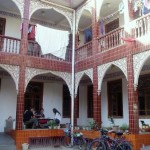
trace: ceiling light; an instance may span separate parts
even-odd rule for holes
[[[45,14],[45,12],[43,11],[41,11],[41,15],[44,16]]]
[[[106,5],[109,9],[111,6],[111,4],[110,3],[106,3]]]

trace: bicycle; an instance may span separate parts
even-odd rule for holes
[[[108,130],[105,130],[101,128],[100,130],[101,134],[101,137],[93,140],[90,144],[89,146],[89,150],[132,150],[132,148],[130,144],[126,141],[122,139],[114,139],[108,136]],[[106,145],[104,146],[106,147],[102,147],[102,144]]]
[[[86,150],[86,146],[87,148],[86,143],[86,139],[84,138],[82,133],[78,132],[73,133],[72,135],[71,130],[70,128],[66,128],[64,132],[65,132],[64,145],[65,147],[69,148],[77,146],[78,148],[78,149],[82,150]],[[71,143],[71,138],[73,135],[73,146]]]

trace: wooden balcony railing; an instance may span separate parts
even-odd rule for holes
[[[14,38],[6,36],[0,35],[0,51],[3,52],[12,53],[19,54],[20,50],[20,41],[22,40]]]
[[[72,49],[68,47],[66,51],[66,54],[65,59],[60,58],[53,55],[49,53],[50,54],[47,54],[43,55],[39,44],[35,41],[28,41],[28,51],[27,55],[38,57],[49,59],[57,60],[60,61],[64,61],[71,62],[72,58]]]
[[[104,51],[118,46],[122,44],[123,44],[123,42],[121,38],[124,37],[124,28],[119,28],[115,30],[114,30],[103,36],[99,38],[98,39],[99,47],[99,51]]]
[[[90,56],[92,55],[92,41],[91,41],[87,43],[82,46],[81,46],[75,50],[75,60],[77,61],[85,59]]]
[[[132,22],[132,28],[134,28],[133,31],[134,38],[139,38],[144,36],[150,34],[150,14],[148,14],[144,16],[137,19]]]

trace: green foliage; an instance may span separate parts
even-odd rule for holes
[[[48,120],[48,124],[47,122],[48,126],[49,126],[53,129],[55,125],[56,127],[56,124],[54,120],[50,120],[49,122]]]
[[[94,129],[94,128],[96,125],[96,121],[94,119],[89,121],[89,126],[92,128],[90,129]]]
[[[123,130],[124,131],[129,129],[129,126],[125,123],[120,126],[120,130]]]

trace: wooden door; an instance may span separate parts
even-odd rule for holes
[[[30,107],[32,107],[36,110],[34,111],[38,111],[42,108],[43,96],[43,83],[35,82],[30,82],[27,87],[25,94],[24,105],[24,109],[26,109]]]
[[[6,19],[4,18],[0,18],[0,35],[4,35],[5,35],[5,31]],[[4,49],[3,48],[4,38],[1,37],[3,36],[0,36],[0,50]]]

